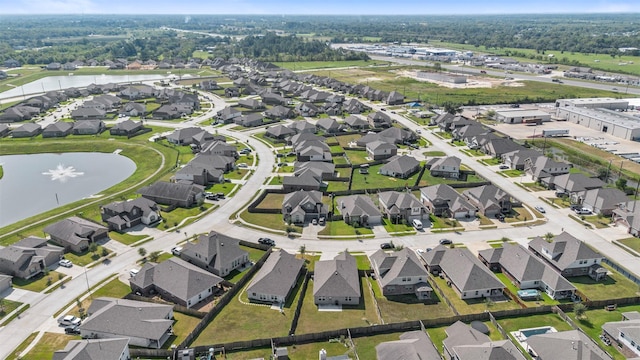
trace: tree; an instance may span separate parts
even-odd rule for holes
[[[157,262],[160,256],[161,251],[154,251],[149,254],[149,261],[153,262]]]
[[[95,254],[98,249],[98,244],[94,242],[91,242],[89,245],[88,250],[90,252]]]
[[[618,179],[615,184],[618,189],[622,191],[626,191],[625,190],[627,186],[627,180],[621,177],[621,178]]]
[[[305,246],[304,244],[300,246],[299,251],[301,255],[301,256],[305,256],[304,255],[306,251],[306,244]]]
[[[574,313],[576,317],[576,319],[585,319],[586,317],[587,306],[582,303],[576,303],[573,308]]]
[[[551,242],[553,239],[554,238],[554,234],[550,232],[546,232],[548,233],[544,234],[544,238],[547,242]]]
[[[462,109],[460,104],[449,101],[442,102],[442,106],[447,113],[454,115],[462,112]]]
[[[141,248],[138,249],[138,253],[140,256],[144,258],[146,256],[147,252],[147,250],[146,249],[141,247]]]

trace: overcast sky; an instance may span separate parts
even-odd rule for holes
[[[510,0],[459,0],[455,1],[431,0],[329,0],[317,1],[295,0],[132,0],[0,0],[2,14],[276,14],[331,14],[378,15],[405,14],[418,15],[441,14],[503,14],[526,13],[590,13],[613,12],[640,12],[638,0],[533,0],[528,1]]]

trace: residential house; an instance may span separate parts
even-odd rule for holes
[[[319,142],[324,143],[326,142],[326,138],[321,136],[318,136],[312,133],[300,133],[290,137],[287,142],[294,147],[295,147],[305,142]]]
[[[320,175],[322,180],[328,180],[334,178],[336,175],[336,168],[335,164],[326,162],[302,162],[296,161],[294,164],[294,174],[299,175],[309,169],[313,170]]]
[[[85,219],[74,216],[46,226],[43,230],[45,234],[49,235],[51,241],[63,247],[68,251],[72,251],[76,253],[81,253],[88,250],[90,243],[96,242],[109,239],[108,234],[108,228]]]
[[[26,123],[15,129],[11,131],[11,136],[14,138],[21,138],[34,137],[38,135],[42,132],[42,128],[40,125],[33,123]]]
[[[443,347],[445,359],[450,360],[478,360],[482,359],[491,360],[525,360],[526,358],[510,340],[506,340],[492,341],[489,336],[460,321],[458,321],[445,329],[447,337],[443,342]]]
[[[366,150],[369,157],[374,160],[380,160],[390,158],[397,155],[397,147],[395,144],[380,140],[376,140],[366,144]]]
[[[291,192],[301,190],[309,191],[314,190],[319,190],[323,187],[326,187],[322,180],[322,173],[314,169],[307,169],[297,173],[293,176],[285,176],[283,179],[283,190],[286,192]]]
[[[92,135],[99,134],[106,130],[106,126],[104,122],[100,120],[84,120],[80,121],[76,121],[73,125],[73,129],[72,133],[75,135]]]
[[[184,184],[195,184],[205,186],[215,183],[224,183],[224,171],[219,169],[213,168],[204,164],[194,162],[190,162],[178,170],[172,178],[175,181]]]
[[[338,203],[339,209],[339,213],[342,214],[344,222],[351,225],[366,226],[368,227],[380,224],[382,219],[382,215],[380,211],[369,196],[363,195],[351,195],[349,196],[341,197],[336,200]]]
[[[106,111],[98,108],[90,107],[84,108],[86,107],[80,107],[70,112],[72,119],[77,120],[97,120],[104,119],[106,115]]]
[[[128,338],[130,345],[139,347],[160,349],[172,334],[173,316],[173,306],[169,305],[106,297],[101,297],[94,300],[87,310],[88,316],[79,327],[82,338],[91,339],[103,339]]]
[[[305,117],[314,117],[318,116],[321,112],[320,108],[319,108],[315,105],[311,103],[305,102],[301,103],[300,103],[295,106],[294,111],[297,115]]]
[[[18,122],[32,119],[36,115],[40,113],[40,108],[29,106],[20,105],[16,105],[8,108],[0,115],[0,123],[5,123]]]
[[[241,99],[238,101],[238,105],[242,107],[246,108],[250,110],[257,110],[264,109],[265,107],[264,103],[258,100],[254,99]]]
[[[55,62],[53,62],[46,65],[45,69],[48,70],[54,71],[61,70],[62,68],[62,64]]]
[[[594,360],[612,360],[611,356],[600,348],[596,343],[583,332],[578,330],[569,330],[571,331],[554,332],[530,336],[526,340],[526,351],[535,355],[535,359],[540,360],[581,360],[585,359]]]
[[[240,240],[212,231],[207,234],[201,234],[198,238],[198,242],[188,242],[184,245],[180,255],[182,259],[194,264],[212,273],[221,277],[225,277],[235,270],[244,266],[249,262],[248,252],[240,248]]]
[[[264,92],[266,93],[261,94],[262,101],[266,104],[275,106],[278,105],[286,106],[289,102],[289,100],[281,95],[276,93]]]
[[[224,93],[225,97],[231,98],[234,97],[239,97],[240,95],[241,89],[238,89],[240,88],[233,86],[235,87],[228,87],[224,89]]]
[[[164,120],[177,119],[188,115],[192,113],[193,109],[187,105],[169,104],[165,104],[160,107],[153,112],[152,117],[153,119]]]
[[[297,161],[312,161],[331,162],[332,160],[331,149],[324,141],[308,140],[298,143],[294,148],[294,152],[296,153]]]
[[[602,188],[606,185],[601,179],[588,177],[580,173],[568,173],[566,174],[559,175],[552,177],[550,189],[554,189],[558,192],[563,192],[569,195],[575,203],[580,203],[582,199],[578,198],[579,194],[587,190]]]
[[[420,170],[420,162],[414,158],[410,156],[406,155],[396,155],[388,160],[386,164],[382,166],[379,170],[379,174],[393,177],[405,179],[416,173]]]
[[[368,122],[360,117],[358,116],[352,115],[350,116],[349,116],[344,120],[348,127],[354,130],[357,130],[369,128],[370,126]]]
[[[294,111],[290,108],[281,105],[277,105],[268,110],[264,112],[265,117],[272,119],[277,119],[281,120],[294,118],[296,116],[295,115]]]
[[[503,294],[503,290],[505,286],[478,258],[474,256],[468,248],[450,248],[443,245],[439,245],[432,250],[422,254],[428,269],[431,273],[444,277],[461,299],[485,298]]]
[[[640,314],[636,311],[622,312],[622,321],[611,321],[602,325],[603,334],[616,343],[620,349],[624,349],[626,353],[634,354],[636,358],[640,357],[640,332]]]
[[[274,125],[276,126],[271,126],[266,129],[266,131],[265,136],[268,137],[276,139],[283,139],[294,134],[296,132],[288,127],[281,125]]]
[[[213,135],[202,129],[198,127],[189,127],[187,128],[177,129],[171,134],[166,137],[167,141],[173,144],[178,145],[188,145],[192,144],[201,145],[208,141],[213,141]]]
[[[399,128],[395,127],[391,127],[377,133],[379,138],[391,143],[400,144],[407,144],[416,141],[416,135],[414,132]]]
[[[130,120],[126,120],[115,124],[110,130],[110,134],[113,135],[126,136],[131,137],[135,135],[135,134],[143,129],[143,125],[142,121],[137,122]]]
[[[526,149],[515,150],[510,152],[505,153],[501,156],[502,162],[510,168],[516,170],[525,170],[525,163],[526,159],[530,158],[534,159],[542,155],[538,150]]]
[[[50,124],[43,129],[42,134],[42,138],[61,137],[65,137],[71,134],[73,127],[73,123],[69,122],[58,121]]]
[[[466,143],[478,135],[485,134],[491,130],[478,123],[472,123],[474,124],[469,124],[459,128],[456,128],[452,133],[454,139],[463,141]]]
[[[629,197],[622,191],[616,188],[595,188],[597,189],[592,189],[582,192],[577,195],[578,200],[582,205],[582,207],[591,211],[596,214],[600,214],[604,216],[610,216],[618,206],[618,204],[629,201]]]
[[[533,253],[560,272],[563,277],[570,277],[587,275],[597,281],[602,280],[606,278],[607,270],[600,265],[604,257],[585,243],[568,233],[563,231],[562,233],[552,238],[550,242],[540,237],[536,237],[528,243],[528,247]]]
[[[27,280],[43,273],[47,268],[57,264],[64,253],[64,249],[60,247],[48,244],[46,239],[34,237],[27,237],[15,243],[0,249],[0,273]]]
[[[295,287],[298,281],[299,276],[304,266],[304,259],[298,259],[294,254],[290,254],[284,250],[280,249],[271,253],[261,268],[253,278],[246,291],[248,297],[250,301],[263,302],[275,304],[285,304],[291,292]]]
[[[384,296],[388,296],[414,294],[420,300],[427,300],[431,298],[432,289],[427,282],[428,276],[428,272],[418,258],[414,251],[408,248],[404,248],[399,251],[388,253],[380,249],[370,256],[370,261],[380,287]]]
[[[516,143],[512,140],[508,138],[490,137],[487,142],[482,145],[481,149],[484,153],[492,156],[495,158],[501,158],[503,154],[504,154],[518,150],[525,149],[523,146]]]
[[[12,276],[0,273],[0,294],[2,294],[6,291],[12,289]]]
[[[422,219],[428,215],[426,207],[412,194],[409,192],[386,191],[378,193],[379,203],[383,215],[393,222],[403,221],[410,222],[415,219]]]
[[[317,219],[327,216],[327,207],[323,202],[323,196],[321,192],[313,190],[311,191],[301,190],[289,193],[284,196],[282,207],[282,211],[285,222],[299,223],[303,223],[312,219]]]
[[[153,296],[158,295],[168,301],[190,308],[216,293],[222,291],[219,287],[223,279],[188,262],[176,257],[172,257],[158,264],[150,262],[145,263],[138,273],[129,279],[132,292],[143,294],[143,296]]]
[[[222,124],[226,124],[231,123],[235,121],[235,119],[239,118],[242,116],[242,112],[233,107],[229,106],[227,106],[221,110],[216,113],[216,118],[218,123]]]
[[[137,193],[148,199],[160,204],[173,206],[187,208],[201,204],[204,200],[204,189],[202,186],[193,184],[192,185],[186,184],[174,183],[159,181],[142,188],[137,191]]]
[[[133,100],[149,98],[155,96],[155,90],[152,86],[140,84],[129,86],[124,88],[119,92],[117,96],[123,98],[130,100]]]
[[[205,145],[199,155],[215,155],[227,157],[233,159],[225,159],[232,162],[239,157],[237,147],[226,143],[226,138],[223,137],[223,141],[219,139]],[[233,163],[231,163],[230,166],[226,165],[223,169],[226,171],[233,169]]]
[[[400,340],[382,342],[375,347],[376,351],[376,358],[379,360],[440,360],[441,356],[433,343],[425,331],[410,331],[400,335]]]
[[[469,218],[475,218],[477,210],[475,206],[468,202],[467,199],[450,186],[446,184],[439,184],[426,187],[420,189],[422,203],[427,207],[428,212],[440,217],[450,217],[458,219]]]
[[[331,118],[321,118],[323,119],[319,119],[316,123],[316,127],[317,129],[326,133],[336,133],[341,132],[342,128],[341,124],[336,121],[335,119]]]
[[[363,112],[367,107],[355,98],[352,98],[343,103],[343,110],[350,114],[359,114]]]
[[[391,127],[392,123],[391,119],[388,115],[383,112],[377,111],[379,112],[372,113],[374,112],[371,113],[367,116],[367,120],[372,128],[386,128]]]
[[[292,130],[297,134],[312,133],[316,133],[317,131],[316,127],[312,124],[306,121],[294,121],[288,126]]]
[[[405,96],[402,94],[396,91],[391,91],[387,97],[385,101],[387,105],[400,105],[404,103]]]
[[[107,223],[109,230],[122,231],[140,224],[149,225],[161,220],[159,209],[155,202],[142,197],[118,202],[113,202],[100,207],[102,221]]]
[[[545,156],[542,155],[535,158],[531,158],[525,159],[525,169],[526,173],[530,174],[535,181],[544,181],[543,179],[552,177],[568,173],[571,167],[571,164],[561,162],[557,162]],[[545,182],[551,183],[550,179]]]
[[[361,297],[361,286],[355,258],[347,252],[339,253],[333,260],[325,260],[316,262],[313,280],[313,289],[314,303],[317,305],[359,305]]]
[[[146,106],[145,104],[141,103],[131,102],[127,102],[122,108],[119,113],[126,116],[143,117],[147,115]]]
[[[616,225],[620,224],[628,229],[628,233],[639,238],[640,234],[640,200],[634,200],[636,201],[622,202],[618,204],[617,208],[612,211],[612,218]]]
[[[213,90],[220,90],[221,88],[217,83],[215,80],[210,80],[205,80],[200,82],[199,85],[202,90],[212,91]]]
[[[63,350],[54,351],[52,360],[113,360],[129,360],[131,357],[129,351],[129,338],[114,338],[112,339],[98,339],[72,340],[68,342]]]
[[[538,289],[545,292],[553,299],[561,299],[573,297],[576,289],[570,282],[526,248],[521,245],[517,244],[504,243],[501,248],[493,248],[479,251],[478,258],[494,271],[498,270],[505,274],[515,286],[522,290],[529,289]]]
[[[476,206],[479,212],[485,216],[490,217],[502,213],[510,213],[512,208],[511,196],[507,193],[494,185],[485,185],[463,191],[462,195],[472,204]]]
[[[10,132],[11,131],[8,125],[4,124],[0,124],[0,138],[1,138],[8,135]]]
[[[445,156],[447,157],[435,158],[426,163],[426,165],[430,172],[431,176],[436,177],[441,177],[453,179],[458,179],[460,176],[460,171],[461,159],[455,156]]]
[[[234,118],[234,123],[245,127],[253,127],[260,126],[264,124],[264,118],[262,114],[260,113],[250,113],[252,114],[242,115],[244,116]]]

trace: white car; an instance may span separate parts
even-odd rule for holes
[[[63,267],[70,268],[74,265],[73,264],[70,260],[64,259],[63,259],[59,261],[59,265]]]
[[[546,213],[545,209],[541,206],[536,206],[535,209],[539,212],[544,214],[545,213]]]
[[[423,228],[423,225],[421,221],[417,219],[414,219],[412,222],[413,227],[417,230],[419,230]]]
[[[182,249],[182,247],[178,246],[171,248],[171,250],[172,254],[176,256],[180,256]]]
[[[245,163],[240,163],[236,165],[238,169],[239,168],[248,168],[248,165]]]
[[[67,315],[58,319],[58,323],[63,326],[77,326],[81,324],[81,319],[78,318],[72,315]]]
[[[132,277],[136,276],[139,272],[139,270],[137,269],[131,269],[129,272],[131,277]]]

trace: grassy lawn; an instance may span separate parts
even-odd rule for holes
[[[552,326],[559,331],[565,331],[572,330],[571,326],[563,320],[558,315],[551,313],[549,314],[507,318],[498,319],[498,322],[507,333],[521,329],[532,328],[546,326]]]
[[[541,299],[539,300],[526,301],[521,299],[522,302],[528,307],[535,307],[545,305],[556,305],[560,303],[559,301],[555,300],[550,297],[544,292],[540,291]],[[506,285],[506,286],[513,294],[517,296],[517,292],[519,289],[509,280],[507,276],[502,273],[495,273],[498,279],[500,279],[502,283]]]
[[[87,251],[83,253],[79,254],[72,252],[64,253],[64,257],[69,260],[74,264],[78,266],[85,266],[99,259],[102,255],[103,250],[107,250],[107,256],[111,251],[102,246],[98,246],[98,247],[95,253],[90,253],[92,252]]]
[[[223,193],[226,195],[230,194],[232,191],[236,186],[235,184],[224,182],[226,183],[217,183],[212,185],[208,188],[205,190],[215,193]]]
[[[486,154],[476,149],[463,149],[459,151],[461,151],[469,156],[474,157],[479,157],[486,156]]]
[[[241,249],[248,252],[250,261],[255,262],[256,262],[263,256],[266,251],[259,249],[246,246],[242,245],[239,245]]]
[[[640,238],[634,237],[629,237],[631,238],[627,238],[619,240],[617,241],[622,244],[623,244],[639,253],[640,253]]]
[[[383,224],[385,229],[388,233],[403,232],[411,232],[415,234],[416,232],[413,226],[406,224],[401,223],[397,224],[393,224],[389,219],[384,218],[383,220]]]
[[[13,301],[6,299],[0,299],[0,323],[2,323],[2,319],[7,315],[19,307],[23,303],[19,302]]]
[[[268,214],[250,213],[247,211],[243,211],[240,215],[241,218],[249,223],[260,226],[275,230],[279,230],[286,231],[288,227],[292,228],[296,232],[300,233],[303,229],[299,226],[293,225],[288,225],[284,222],[282,214]]]
[[[80,336],[75,336],[63,334],[45,332],[40,340],[22,359],[26,360],[31,359],[36,360],[47,359],[51,359],[54,351],[63,349],[70,340],[80,340]]]
[[[604,281],[596,282],[587,276],[574,277],[568,278],[575,287],[586,295],[591,300],[600,300],[638,296],[639,287],[631,281],[605,264],[600,264],[609,271],[609,273]]]
[[[284,142],[279,142],[275,141],[276,139],[271,138],[267,136],[265,136],[265,133],[260,133],[256,134],[253,134],[252,136],[260,139],[261,140],[266,142],[267,143],[276,147],[281,146],[285,144]]]
[[[443,352],[443,342],[447,337],[445,330],[448,326],[428,328],[426,330],[428,334],[438,351],[441,353]],[[496,341],[503,340],[501,333],[497,329],[490,321],[485,321],[484,324],[488,327],[489,331],[488,335],[492,341]]]
[[[339,145],[344,149],[348,149],[350,144],[348,143],[353,142],[362,137],[362,135],[360,134],[351,134],[347,135],[343,135],[337,136],[335,138],[338,142]]]
[[[300,288],[304,279],[300,277],[297,285],[292,291],[282,313],[267,306],[258,306],[241,303],[237,296],[222,310],[194,341],[193,346],[256,339],[283,336],[287,336],[290,328],[294,310],[301,292]],[[249,302],[244,288],[239,296],[245,302]]]
[[[441,228],[445,228],[460,227],[461,226],[459,222],[455,219],[451,218],[444,218],[438,217],[430,213],[429,217],[432,224],[432,228],[437,229]]]
[[[238,180],[244,178],[245,176],[249,171],[248,169],[236,169],[234,170],[229,172],[225,174],[224,173],[224,178],[227,179],[233,179]]]
[[[419,176],[419,172],[417,172],[408,178],[404,179],[396,178],[385,175],[378,174],[379,169],[384,165],[382,164],[378,165],[372,166],[369,169],[369,174],[361,174],[358,172],[353,172],[353,177],[351,189],[353,190],[360,189],[369,189],[392,188],[407,186],[413,186]]]
[[[313,281],[310,280],[306,291],[296,333],[299,334],[309,333],[346,328],[367,326],[379,323],[372,297],[369,290],[363,286],[367,278],[360,278],[362,296],[360,300],[360,304],[355,306],[343,306],[343,310],[338,312],[320,312],[314,303],[313,292]]]
[[[196,206],[191,208],[176,208],[170,212],[166,212],[162,211],[161,214],[164,224],[168,225],[168,227],[176,226],[183,220],[189,217],[200,215],[204,211],[213,205],[208,203],[204,203],[200,206]],[[202,206],[203,210],[200,210]]]
[[[511,177],[513,178],[517,177],[522,176],[523,172],[524,171],[513,169],[509,170],[505,170],[498,173],[502,174],[507,177]]]
[[[423,153],[424,156],[431,157],[439,157],[446,156],[446,153],[442,151],[427,151]]]
[[[174,311],[174,316],[173,333],[165,343],[162,348],[167,350],[173,344],[177,345],[183,341],[187,336],[196,326],[196,325],[202,320],[196,317],[187,315]]]
[[[480,313],[486,310],[495,311],[514,309],[520,308],[520,306],[513,301],[509,301],[492,303],[487,303],[483,298],[462,300],[452,287],[448,286],[445,279],[441,279],[440,277],[433,277],[438,286],[460,314]]]
[[[368,278],[374,290],[377,303],[383,318],[386,323],[411,321],[412,320],[418,320],[431,319],[443,317],[453,316],[454,314],[448,306],[438,295],[436,291],[433,292],[432,297],[437,302],[426,304],[418,299],[414,294],[390,296],[386,297],[382,296],[379,286],[376,280]]]
[[[611,217],[607,217],[595,215],[591,216],[585,216],[584,221],[591,223],[594,226],[599,229],[603,228],[607,228],[612,223],[612,219]]]
[[[282,185],[283,183],[283,177],[279,175],[272,178],[271,179],[268,183],[268,185]]]
[[[478,161],[486,165],[491,166],[498,165],[502,163],[503,162],[499,159],[495,158],[488,158],[490,159],[486,159],[480,160]]]
[[[21,279],[14,277],[12,280],[14,287],[22,289],[36,292],[40,292],[52,284],[60,280],[59,276],[62,275],[64,279],[65,275],[55,271],[49,271],[48,275],[41,274],[35,277],[28,280]]]
[[[350,163],[356,165],[367,163],[368,163],[372,160],[367,160],[368,154],[366,151],[362,150],[350,150],[347,148],[345,148],[345,153],[349,159]]]
[[[450,133],[442,131],[440,131],[433,134],[444,139],[452,139],[453,137],[454,136]]]
[[[344,181],[327,181],[327,191],[330,192],[340,191],[344,191],[348,190],[349,184],[348,182]]]
[[[121,243],[126,245],[130,245],[134,243],[147,237],[147,235],[134,235],[126,233],[119,233],[115,231],[110,231],[109,234],[110,239],[115,240]]]
[[[357,265],[357,269],[360,270],[369,270],[371,269],[371,265],[369,259],[366,255],[354,255]]]
[[[126,295],[131,292],[130,286],[122,282],[117,278],[115,278],[94,291],[92,295],[88,297],[81,302],[82,306],[86,311],[94,298],[105,297],[123,298]],[[76,303],[76,305],[68,314],[76,316],[80,316],[79,309]]]
[[[505,218],[505,222],[509,223],[513,222],[517,222],[526,220],[530,220],[532,219],[532,215],[530,214],[528,210],[523,207],[513,207],[511,213],[506,216]]]
[[[322,230],[318,232],[318,235],[333,236],[347,236],[364,235],[373,234],[373,231],[371,229],[364,227],[360,227],[356,228],[348,224],[341,220],[336,221],[327,221],[325,226]]]
[[[257,207],[257,208],[266,209],[281,209],[284,197],[284,194],[280,194],[270,193],[265,196],[265,197],[260,203]]]
[[[376,352],[375,347],[379,344],[383,342],[393,341],[400,340],[399,336],[403,333],[392,333],[390,334],[384,334],[357,338],[353,339],[354,344],[356,348],[356,351],[360,359],[376,359]]]

